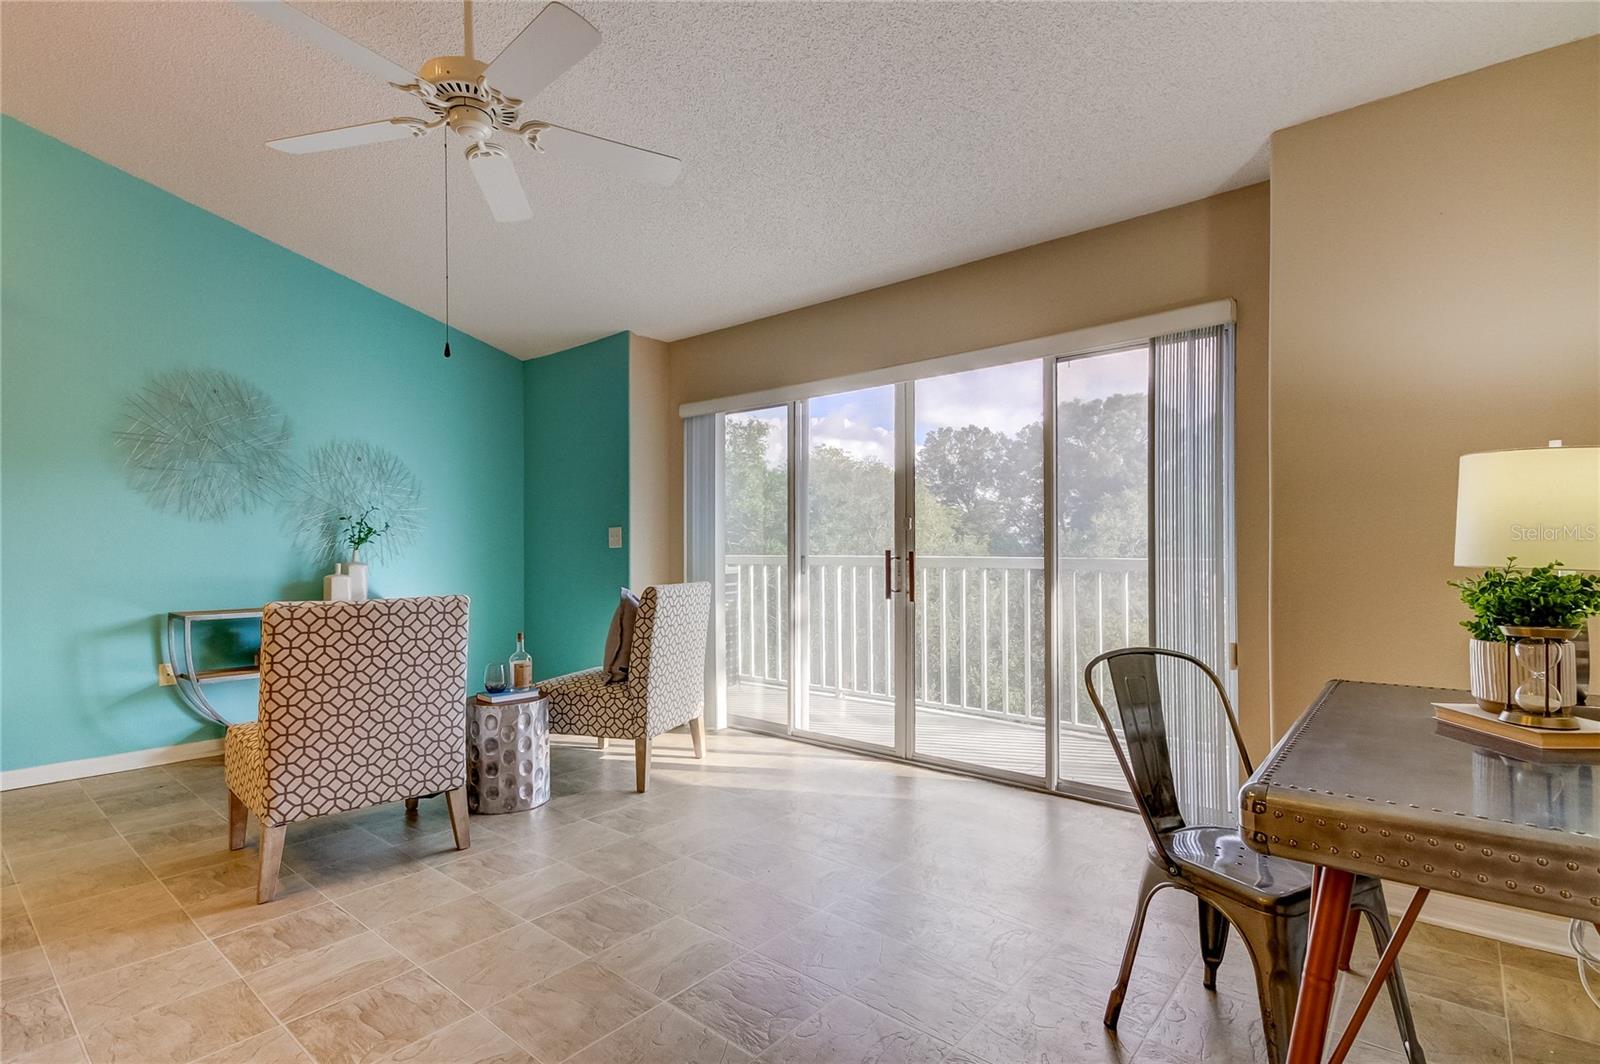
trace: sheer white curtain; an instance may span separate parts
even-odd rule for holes
[[[1237,685],[1231,659],[1236,634],[1234,516],[1234,326],[1220,325],[1165,335],[1152,339],[1151,454],[1152,643],[1190,654],[1214,668],[1234,700]],[[1180,806],[1191,823],[1229,824],[1237,821],[1238,770],[1235,746],[1210,682],[1187,663],[1169,661],[1162,663],[1161,682]]]
[[[684,514],[685,574],[688,581],[707,581],[713,586],[707,645],[705,711],[706,726],[717,730],[727,726],[725,683],[722,660],[725,643],[724,621],[724,558],[722,496],[724,440],[724,416],[718,412],[684,418]]]

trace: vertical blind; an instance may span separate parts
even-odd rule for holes
[[[685,572],[687,581],[708,581],[712,588],[706,660],[705,721],[713,729],[726,727],[725,680],[721,659],[724,643],[724,527],[722,497],[722,471],[724,448],[724,416],[719,413],[706,413],[684,419],[684,462]]]
[[[1151,632],[1153,644],[1190,654],[1214,668],[1233,700],[1236,686],[1230,658],[1236,636],[1233,479],[1234,326],[1221,325],[1170,334],[1152,339],[1151,448]],[[1189,664],[1165,658],[1160,677],[1179,804],[1188,822],[1219,825],[1237,823],[1237,754],[1224,714],[1209,680]]]

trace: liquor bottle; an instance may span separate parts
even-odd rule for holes
[[[516,638],[516,649],[509,659],[512,687],[518,690],[526,690],[533,688],[533,664],[532,659],[525,649],[523,632],[518,632]]]

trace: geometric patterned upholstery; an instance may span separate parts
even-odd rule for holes
[[[464,595],[343,602],[279,602],[266,605],[262,621],[259,720],[229,728],[225,742],[225,773],[229,789],[266,825],[278,826],[309,818],[464,787],[468,599]]]
[[[267,807],[265,753],[257,721],[228,726],[225,738],[225,778],[228,788],[249,809],[263,819]]]
[[[548,697],[551,733],[622,739],[651,738],[681,726],[702,713],[704,701],[706,640],[710,614],[710,583],[701,582],[648,587],[640,597],[626,682],[606,685],[601,669],[590,669],[539,682],[540,691]]]

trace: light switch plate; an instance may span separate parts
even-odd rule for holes
[[[622,535],[623,529],[619,526],[613,526],[608,528],[608,546],[612,549],[620,549],[622,546]]]
[[[170,663],[162,662],[158,664],[158,686],[175,686],[177,681],[172,667]]]

